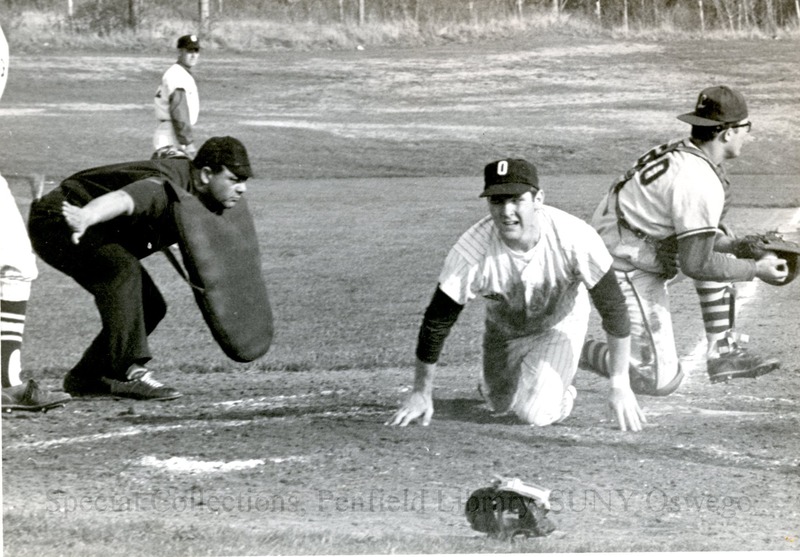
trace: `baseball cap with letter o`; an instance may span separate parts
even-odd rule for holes
[[[200,44],[197,35],[192,34],[186,35],[180,37],[177,42],[177,48],[189,51],[198,52],[200,49]]]
[[[676,118],[695,126],[706,127],[717,127],[738,122],[748,117],[748,112],[745,100],[741,94],[726,86],[722,85],[705,88],[699,95],[694,112],[680,115]]]
[[[503,159],[486,164],[484,171],[484,190],[478,197],[487,197],[495,195],[519,195],[529,191],[534,191],[539,189],[537,172],[535,166],[523,159]]]
[[[246,148],[238,139],[228,136],[222,137],[213,137],[209,139],[201,146],[193,160],[193,164],[196,168],[224,166],[241,179],[253,178],[253,174]]]

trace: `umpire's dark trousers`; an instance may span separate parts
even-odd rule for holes
[[[107,238],[114,235],[119,223],[111,222],[89,228],[77,246],[71,242],[71,230],[64,219],[61,210],[64,194],[58,188],[32,205],[28,225],[32,246],[41,259],[56,269],[71,277],[93,296],[103,327],[71,372],[80,377],[124,379],[126,370],[134,363],[144,364],[152,358],[146,338],[166,315],[166,303],[149,275],[134,255],[118,243],[110,243]]]

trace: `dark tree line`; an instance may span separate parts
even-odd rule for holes
[[[206,24],[216,18],[260,18],[278,21],[306,21],[320,23],[354,23],[412,21],[422,25],[432,23],[475,23],[499,17],[564,17],[579,16],[593,20],[602,26],[643,29],[668,27],[681,28],[692,31],[721,30],[737,31],[757,29],[769,32],[782,28],[795,27],[800,19],[800,0],[201,0],[176,3],[170,0],[1,0],[8,9],[19,11],[26,9],[64,11],[68,19],[91,20],[103,31],[122,28],[136,29],[144,19],[154,14],[166,18],[171,14]]]

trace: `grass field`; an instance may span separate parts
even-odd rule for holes
[[[755,348],[782,358],[782,370],[759,380],[711,386],[704,377],[699,309],[688,281],[674,286],[673,312],[688,379],[678,393],[664,399],[642,398],[650,423],[640,435],[618,432],[604,412],[606,384],[579,370],[577,408],[565,424],[536,430],[489,416],[476,390],[480,368],[481,304],[469,305],[447,342],[437,382],[436,413],[431,427],[387,428],[383,425],[410,387],[416,330],[447,250],[462,231],[486,211],[478,196],[482,164],[502,155],[524,155],[539,164],[549,202],[586,218],[611,179],[646,148],[687,131],[673,116],[691,109],[697,91],[709,83],[726,82],[743,89],[750,103],[755,133],[742,158],[730,164],[736,198],[729,220],[739,232],[780,227],[796,240],[800,214],[797,44],[769,41],[692,43],[560,42],[556,35],[528,43],[397,51],[208,55],[198,68],[202,107],[200,134],[240,136],[251,150],[258,175],[248,186],[278,331],[270,353],[252,364],[233,364],[214,345],[186,286],[160,256],[145,261],[171,308],[152,338],[155,372],[187,395],[169,404],[85,399],[43,415],[3,415],[3,542],[5,555],[204,555],[799,550],[800,455],[797,340],[798,284],[775,289],[756,283],[743,287],[739,325]],[[153,123],[149,99],[166,61],[155,56],[56,54],[16,56],[0,112],[4,156],[0,166],[25,214],[29,198],[22,176],[33,171],[47,173],[49,188],[71,172],[93,165],[148,156]],[[55,388],[100,326],[91,300],[79,287],[42,263],[28,312],[24,365],[26,373]],[[544,539],[498,543],[470,530],[461,512],[466,496],[499,472],[553,488],[556,534]]]

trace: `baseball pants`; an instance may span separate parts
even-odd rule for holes
[[[496,412],[511,412],[527,423],[538,426],[548,425],[567,417],[572,407],[572,395],[566,392],[576,373],[588,326],[590,307],[587,290],[581,288],[571,312],[553,328],[534,335],[510,339],[506,339],[492,333],[491,325],[487,323],[487,331],[484,336],[483,349],[483,382],[490,405]]]
[[[36,279],[38,272],[34,255],[24,222],[6,180],[0,174],[0,373],[3,388],[21,384],[21,352],[27,304],[30,296],[32,281]]]
[[[146,338],[166,315],[166,304],[160,292],[137,258],[121,245],[114,243],[103,243],[102,233],[90,228],[77,246],[71,242],[71,231],[60,212],[64,196],[58,189],[33,204],[29,221],[30,236],[34,248],[41,258],[51,266],[71,277],[93,296],[103,327],[71,372],[80,377],[123,379],[129,366],[135,363],[144,364],[152,358]]]
[[[180,143],[175,134],[172,121],[161,121],[154,132],[153,141],[153,147],[154,151],[166,146],[175,146],[179,147]]]
[[[631,365],[636,368],[648,394],[663,395],[673,392],[678,386],[672,382],[680,381],[681,370],[676,348],[669,304],[668,281],[654,274],[639,270],[631,271],[615,271],[618,282],[625,297],[631,324]]]

